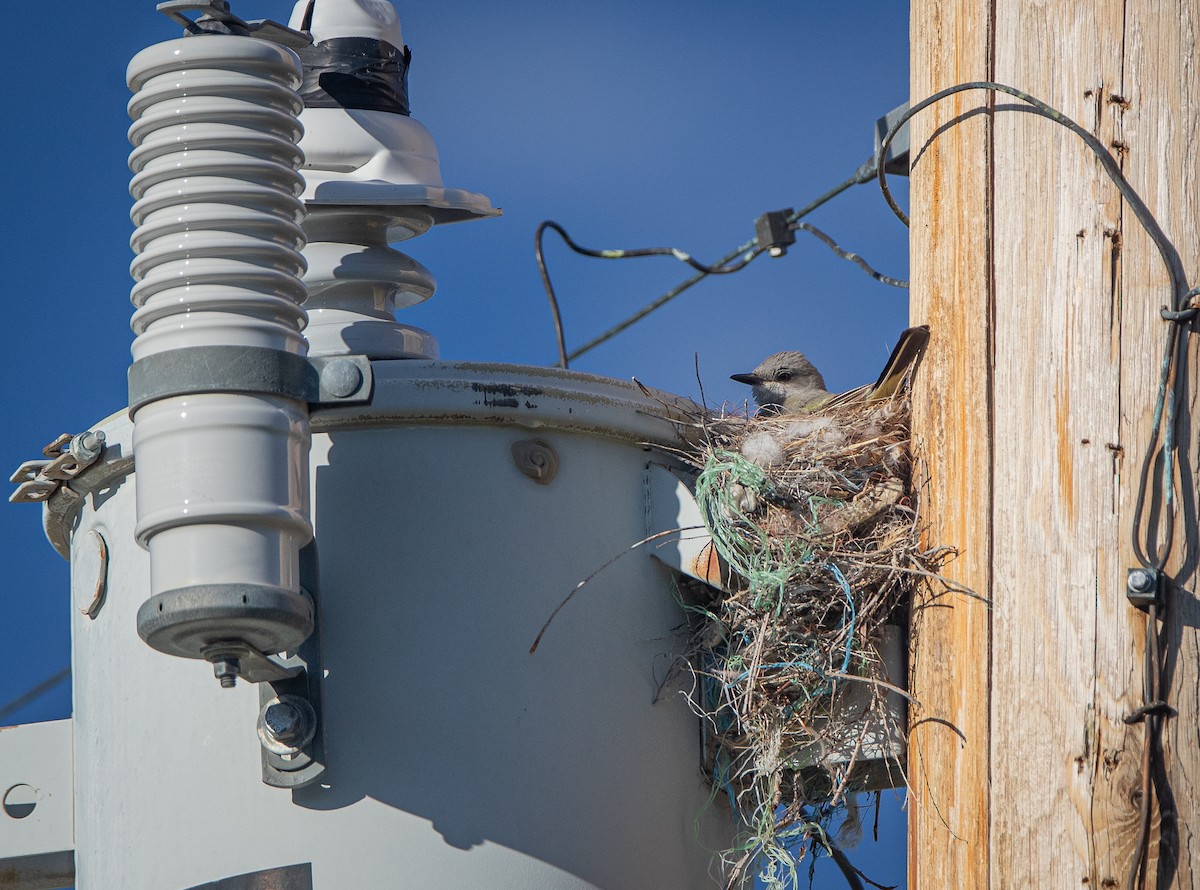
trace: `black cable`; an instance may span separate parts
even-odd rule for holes
[[[763,248],[748,249],[738,260],[736,254],[710,266],[700,262],[684,251],[674,248],[647,248],[598,250],[584,247],[575,242],[562,226],[553,221],[547,220],[539,225],[535,233],[535,250],[538,267],[547,293],[554,319],[560,359],[559,366],[566,369],[571,360],[594,345],[620,332],[657,307],[653,305],[570,355],[566,354],[561,316],[556,296],[544,261],[543,238],[546,228],[555,231],[572,250],[585,256],[602,259],[622,259],[655,256],[672,256],[697,270],[701,276],[727,274],[739,271],[763,252]]]
[[[1151,829],[1153,806],[1153,789],[1152,774],[1158,725],[1157,716],[1148,713],[1144,718],[1145,723],[1142,753],[1142,784],[1139,805],[1139,825],[1138,840],[1126,882],[1127,890],[1135,890],[1139,885],[1145,887],[1147,859]],[[1143,677],[1143,694],[1146,702],[1155,700],[1158,692],[1159,676],[1152,664],[1157,660],[1157,635],[1155,631],[1157,608],[1153,604],[1149,607],[1146,627],[1145,652],[1145,663]]]
[[[572,361],[615,336],[677,297],[694,285],[708,276],[702,271],[672,288],[625,320],[578,347],[565,357]],[[848,179],[837,185],[808,204],[788,216],[788,223],[794,223],[854,185],[870,181],[875,175],[873,159],[869,159]],[[717,261],[717,266],[729,263],[757,247],[756,237],[738,247]]]
[[[66,667],[50,677],[40,682],[0,708],[0,722],[11,715],[48,692],[63,681],[70,677],[71,673],[70,667]]]
[[[1102,143],[1091,133],[1050,105],[1016,88],[1004,84],[985,81],[976,81],[956,85],[937,92],[913,106],[898,118],[881,142],[875,157],[876,177],[888,205],[907,227],[909,221],[907,215],[897,205],[887,184],[885,166],[882,161],[891,143],[904,125],[919,112],[945,98],[965,90],[980,89],[1004,93],[1025,101],[1038,113],[1069,129],[1081,138],[1099,159],[1106,173],[1116,186],[1156,245],[1170,274],[1174,296],[1171,307],[1180,310],[1186,288],[1182,263],[1177,253],[1142,200],[1125,179],[1116,160]]]
[[[569,360],[566,351],[564,334],[560,309],[557,300],[544,259],[543,242],[544,231],[548,227],[553,226],[561,232],[560,228],[550,220],[542,222],[535,231],[535,255],[540,275],[549,301],[555,328],[557,350],[559,355],[559,368],[567,369]]]
[[[1144,455],[1139,476],[1139,487],[1134,509],[1133,544],[1137,558],[1146,568],[1158,571],[1164,567],[1171,549],[1174,531],[1173,482],[1177,459],[1176,440],[1180,381],[1173,387],[1169,386],[1186,342],[1179,336],[1183,323],[1191,320],[1190,298],[1196,292],[1188,289],[1181,259],[1149,209],[1124,176],[1116,159],[1094,135],[1053,107],[1016,88],[1000,83],[981,81],[961,84],[944,89],[915,105],[899,117],[882,141],[876,155],[876,175],[885,199],[895,214],[908,226],[908,217],[895,202],[886,183],[886,172],[881,160],[901,127],[916,114],[940,100],[964,90],[981,89],[1005,93],[1027,102],[1033,111],[1058,123],[1079,136],[1094,154],[1157,248],[1170,276],[1172,295],[1164,315],[1170,322],[1163,354],[1151,439]],[[1163,498],[1162,529],[1157,528],[1157,517],[1147,525],[1143,542],[1141,535],[1151,469],[1160,452],[1158,446],[1161,435],[1164,457],[1160,492]],[[1164,406],[1166,413],[1165,428],[1163,424]],[[1014,107],[996,110],[1018,110]]]
[[[908,281],[884,275],[875,270],[858,254],[846,251],[840,247],[834,239],[818,228],[807,223],[795,223],[792,228],[807,232],[815,236],[840,257],[856,264],[867,274],[883,284],[906,289],[910,286]]]

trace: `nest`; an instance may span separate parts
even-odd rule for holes
[[[825,833],[836,814],[854,808],[854,793],[864,788],[902,785],[904,686],[898,655],[912,589],[919,578],[936,573],[940,552],[922,548],[910,479],[908,400],[901,395],[876,403],[859,398],[809,414],[766,417],[725,415],[699,423],[705,434],[683,456],[696,472],[696,498],[729,578],[725,589],[687,603],[693,615],[690,662],[697,679],[691,698],[707,729],[707,766],[716,793],[727,794],[745,829],[735,849],[727,852],[734,887],[754,871],[770,886],[794,885],[795,865],[814,844],[827,852],[835,849]],[[879,769],[896,773],[880,782]]]

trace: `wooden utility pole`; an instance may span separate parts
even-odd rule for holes
[[[913,607],[911,752],[909,886],[913,890],[1032,888],[1124,888],[1138,838],[1143,724],[1123,720],[1142,704],[1144,615],[1125,600],[1126,570],[1138,565],[1130,544],[1140,461],[1148,440],[1167,323],[1158,310],[1172,299],[1167,271],[1155,247],[1081,139],[1050,119],[1003,107],[1023,104],[1007,96],[975,91],[957,94],[919,115],[912,124],[911,229],[912,322],[930,324],[933,337],[914,389],[914,433],[929,541],[959,549],[946,573],[987,601],[929,590]],[[912,0],[912,101],[959,82],[989,80],[1010,84],[1055,106],[1107,144],[1179,253],[1189,286],[1200,280],[1200,0]],[[1200,610],[1197,598],[1197,536],[1196,349],[1189,348],[1176,528],[1167,607],[1168,703],[1179,712],[1164,723],[1164,769],[1153,824],[1149,887],[1194,889],[1200,886]]]

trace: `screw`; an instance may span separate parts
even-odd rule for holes
[[[1139,593],[1148,593],[1154,590],[1155,584],[1155,578],[1153,573],[1145,569],[1137,569],[1129,572],[1127,578],[1127,584],[1130,590]]]
[[[302,697],[285,694],[269,702],[260,712],[258,722],[258,735],[263,746],[267,751],[282,757],[294,757],[312,741],[315,735],[317,719],[312,705]]]
[[[274,739],[282,743],[289,744],[302,737],[306,728],[304,716],[300,709],[289,702],[280,702],[268,706],[263,716],[264,727],[269,735]]]
[[[236,658],[227,657],[213,659],[214,674],[219,681],[222,688],[234,688],[240,673],[240,661]]]

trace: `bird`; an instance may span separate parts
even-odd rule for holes
[[[730,379],[751,386],[753,399],[763,414],[802,414],[857,400],[876,401],[890,397],[900,387],[910,370],[923,353],[929,337],[929,327],[923,325],[909,328],[904,331],[876,382],[839,394],[830,393],[821,374],[802,352],[792,350],[774,353],[766,358],[750,373],[733,374]]]
[[[753,399],[760,409],[773,413],[805,413],[815,409],[828,401],[833,395],[828,391],[823,377],[803,353],[796,351],[782,351],[768,356],[752,372],[731,375],[731,380],[752,386]]]

